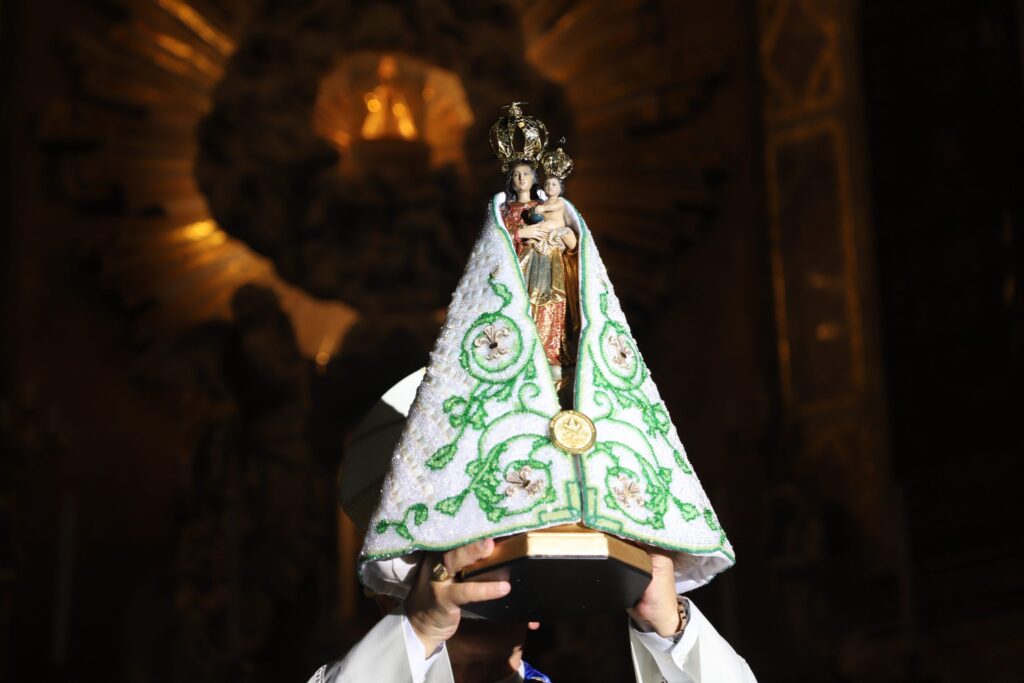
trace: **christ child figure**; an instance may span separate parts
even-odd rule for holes
[[[569,227],[570,219],[566,205],[562,197],[563,189],[563,180],[556,176],[550,176],[545,179],[543,188],[547,198],[534,208],[534,212],[544,219],[536,226],[538,237],[534,248],[542,252],[552,249],[566,249],[570,251],[575,249],[577,242],[576,233]]]

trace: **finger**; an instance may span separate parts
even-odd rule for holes
[[[645,549],[652,557],[656,556],[660,556],[670,558],[673,556],[672,552],[663,548],[655,546],[646,546]]]
[[[424,553],[419,566],[418,581],[422,584],[426,584],[432,582],[432,573],[433,569],[439,561],[443,562],[444,558],[440,553]]]
[[[450,573],[454,574],[469,565],[490,555],[494,547],[494,542],[491,538],[479,542],[456,548],[445,553],[443,561],[446,567]]]
[[[493,600],[503,597],[511,591],[511,585],[509,581],[486,582],[479,582],[471,581],[469,582],[451,584],[445,592],[444,599],[451,604],[457,606],[478,602]]]
[[[654,573],[658,574],[665,573],[674,573],[674,560],[669,554],[665,553],[651,552],[650,556]]]

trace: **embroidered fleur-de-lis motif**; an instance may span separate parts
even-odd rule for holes
[[[623,368],[628,368],[633,360],[634,352],[627,339],[622,335],[614,335],[609,338],[609,345],[614,351],[611,360],[613,363]]]
[[[617,478],[618,484],[612,486],[613,492],[620,503],[626,506],[643,506],[645,499],[641,491],[640,484],[635,480],[620,474]]]
[[[490,324],[483,328],[482,332],[474,341],[474,346],[487,349],[486,360],[494,360],[499,357],[508,354],[508,341],[511,336],[511,332],[508,327]]]
[[[504,492],[506,496],[512,496],[520,491],[524,492],[529,496],[535,496],[541,489],[543,485],[543,478],[534,476],[531,466],[524,466],[519,471],[513,470],[506,474],[505,479],[509,485],[505,488]]]

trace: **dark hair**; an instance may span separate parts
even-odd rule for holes
[[[548,180],[553,179],[557,180],[559,183],[561,191],[559,195],[564,197],[566,184],[565,179],[557,176],[551,175],[553,176],[546,176],[544,180],[544,184],[546,184]]]
[[[526,166],[532,170],[534,179],[530,191],[530,198],[533,200],[539,200],[538,189],[538,177],[537,170],[530,164],[524,161],[518,161],[511,166],[507,174],[505,190],[507,204],[518,200],[518,192],[513,188],[512,181],[512,175],[516,168],[520,166]]]

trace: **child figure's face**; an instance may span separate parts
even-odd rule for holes
[[[562,192],[562,183],[557,177],[552,177],[545,180],[543,188],[547,196],[551,198],[556,198],[560,196]]]

